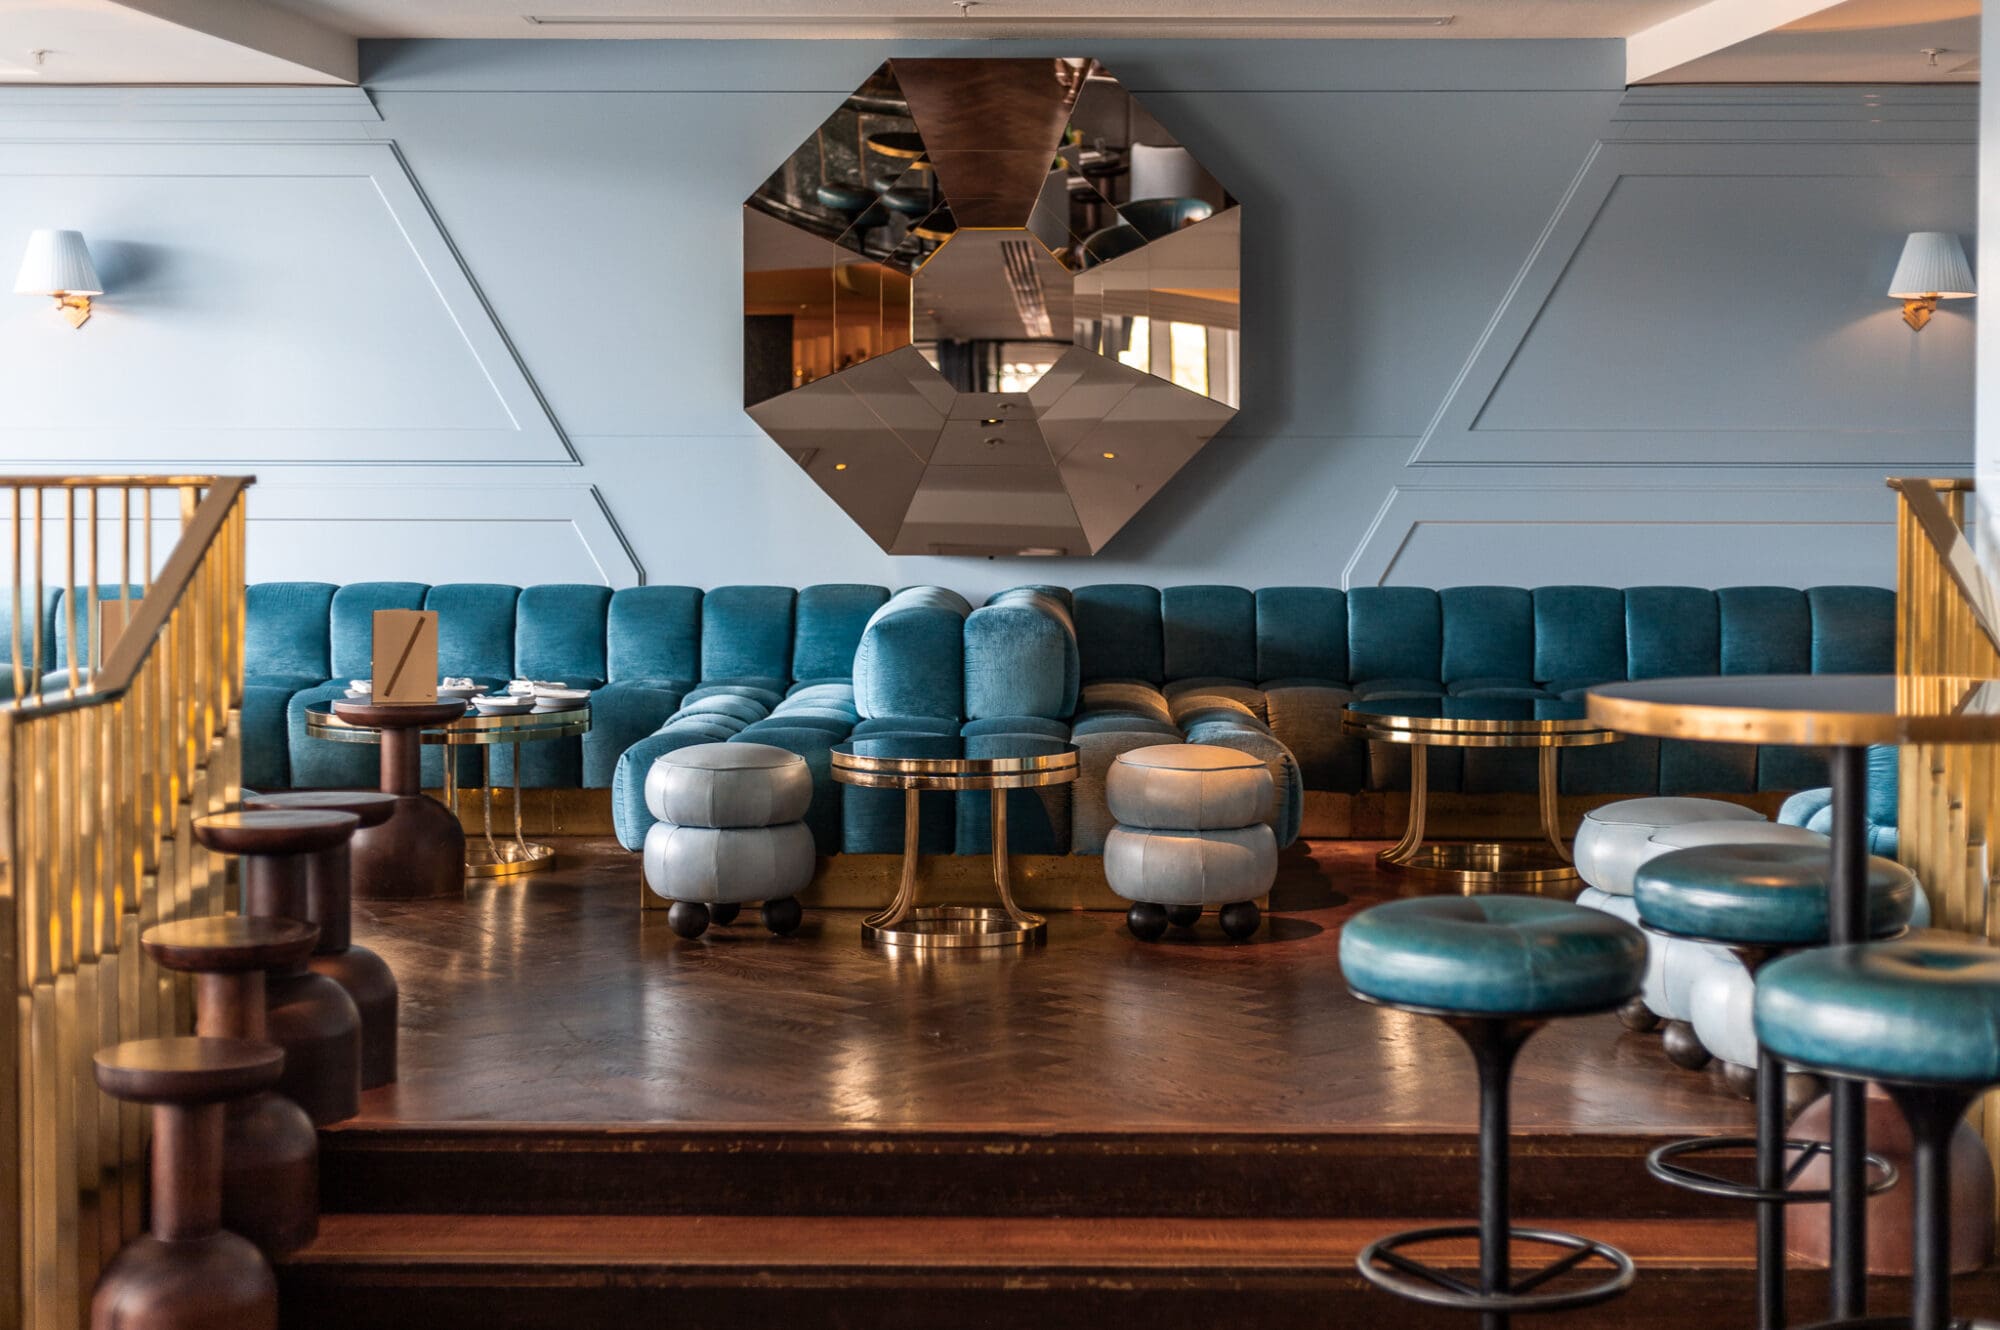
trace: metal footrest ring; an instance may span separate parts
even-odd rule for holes
[[[1792,1190],[1788,1188],[1816,1158],[1830,1157],[1831,1146],[1824,1142],[1786,1139],[1784,1149],[1799,1156],[1784,1170],[1784,1186],[1775,1191],[1677,1163],[1684,1156],[1738,1151],[1754,1151],[1758,1143],[1754,1136],[1720,1136],[1683,1140],[1656,1147],[1646,1158],[1647,1169],[1654,1178],[1683,1189],[1715,1197],[1755,1203],[1796,1204],[1829,1203],[1830,1189]],[[1882,1156],[1871,1153],[1864,1156],[1867,1168],[1874,1174],[1864,1193],[1872,1197],[1893,1188],[1900,1178],[1895,1166]]]
[[[1557,1247],[1567,1253],[1539,1268],[1512,1276],[1505,1291],[1481,1293],[1476,1266],[1445,1270],[1402,1254],[1402,1248],[1423,1243],[1481,1237],[1478,1224],[1463,1224],[1410,1230],[1376,1240],[1357,1254],[1356,1267],[1367,1281],[1389,1292],[1425,1304],[1461,1310],[1505,1314],[1561,1311],[1594,1305],[1625,1292],[1635,1280],[1635,1266],[1629,1255],[1607,1244],[1561,1231],[1513,1227],[1508,1230],[1509,1241]],[[1594,1259],[1612,1267],[1606,1278],[1584,1288],[1544,1293],[1534,1291]]]

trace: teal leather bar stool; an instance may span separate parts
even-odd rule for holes
[[[1949,1330],[1969,1323],[1953,1321],[1950,1311],[1949,1211],[1949,1142],[1960,1120],[1980,1095],[2000,1083],[2000,950],[1947,934],[1928,932],[1903,941],[1844,945],[1790,955],[1767,965],[1756,986],[1755,1023],[1759,1043],[1779,1058],[1830,1077],[1881,1084],[1905,1115],[1913,1141],[1914,1273],[1910,1315],[1825,1322],[1818,1330]]]
[[[1555,1230],[1514,1227],[1509,1217],[1509,1092],[1512,1068],[1521,1046],[1549,1019],[1614,1011],[1638,994],[1645,970],[1645,941],[1637,928],[1602,912],[1537,897],[1492,895],[1397,900],[1365,910],[1343,927],[1339,958],[1350,990],[1364,1001],[1442,1019],[1467,1043],[1478,1069],[1480,1092],[1480,1215],[1477,1223],[1412,1229],[1377,1240],[1356,1257],[1361,1275],[1380,1288],[1421,1303],[1480,1313],[1482,1330],[1505,1330],[1512,1314],[1556,1311],[1598,1304],[1626,1291],[1636,1274],[1630,1256],[1602,1242]],[[1404,1253],[1409,1247],[1477,1236],[1480,1262],[1477,1285]],[[1517,1277],[1511,1269],[1510,1247],[1516,1241],[1556,1248],[1562,1253],[1536,1271]],[[1602,1277],[1582,1287],[1551,1287],[1559,1278],[1594,1260],[1610,1267]]]
[[[1661,938],[1725,947],[1756,978],[1768,963],[1789,951],[1828,944],[1831,854],[1823,845],[1745,842],[1673,849],[1641,864],[1634,874],[1634,898],[1642,927]],[[1661,1180],[1688,1190],[1757,1204],[1758,1330],[1781,1330],[1785,1323],[1785,1207],[1790,1204],[1830,1202],[1831,1190],[1788,1190],[1788,1184],[1829,1147],[1819,1142],[1786,1140],[1785,1064],[1767,1048],[1760,1046],[1757,1069],[1755,1137],[1705,1137],[1663,1145],[1648,1156],[1648,1171]],[[1873,856],[1866,864],[1866,929],[1871,938],[1893,937],[1906,929],[1919,892],[1913,874],[1893,861]],[[1749,1185],[1690,1165],[1688,1158],[1746,1149],[1756,1150],[1755,1179]],[[1895,1184],[1896,1172],[1883,1158],[1868,1155],[1871,1196]],[[1798,1155],[1788,1168],[1786,1155]]]

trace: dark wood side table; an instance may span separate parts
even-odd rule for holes
[[[1866,942],[1866,748],[1875,745],[2000,742],[2000,681],[1913,675],[1765,675],[1657,679],[1592,688],[1587,696],[1590,720],[1625,733],[1684,740],[1825,747],[1830,750],[1833,819],[1829,909],[1830,941],[1835,945]],[[1864,1087],[1860,1082],[1840,1080],[1831,1088],[1831,1315],[1838,1320],[1865,1314],[1867,1261]]]
[[[463,892],[465,837],[455,812],[421,792],[422,733],[425,728],[444,725],[466,714],[463,700],[423,704],[379,704],[336,700],[331,705],[332,714],[348,724],[380,732],[380,790],[398,797],[397,809],[385,823],[356,833],[351,850],[351,890],[354,898],[377,899],[453,896]]]

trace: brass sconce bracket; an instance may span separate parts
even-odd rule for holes
[[[1904,300],[1903,306],[1903,319],[1914,330],[1921,331],[1931,319],[1937,307],[1939,297],[1933,294]]]
[[[56,295],[55,300],[58,311],[72,328],[79,328],[91,317],[91,298],[87,296],[73,295]]]

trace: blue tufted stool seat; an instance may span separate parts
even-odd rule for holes
[[[1607,1012],[1628,1003],[1639,990],[1645,967],[1645,940],[1633,925],[1604,912],[1538,897],[1491,895],[1400,899],[1361,911],[1342,928],[1338,955],[1347,984],[1363,1000],[1445,1018],[1473,1054],[1480,1078],[1480,1223],[1416,1229],[1378,1239],[1360,1252],[1356,1267],[1372,1284],[1417,1302],[1481,1313],[1483,1325],[1504,1326],[1512,1314],[1556,1311],[1598,1304],[1626,1291],[1636,1274],[1630,1257],[1608,1244],[1564,1232],[1514,1227],[1508,1217],[1509,1091],[1514,1060],[1529,1037],[1549,1018]],[[1412,1247],[1477,1237],[1481,1263],[1476,1290],[1458,1273],[1436,1268],[1408,1253]],[[1520,1245],[1550,1247],[1560,1253],[1538,1269],[1514,1274],[1511,1253]]]
[[[812,799],[813,781],[806,759],[787,749],[755,742],[713,742],[680,748],[657,757],[646,775],[645,795],[648,809],[658,821],[646,832],[643,851],[644,879],[653,893],[671,902],[668,923],[683,938],[699,938],[711,922],[732,923],[744,902],[761,901],[764,924],[780,935],[795,930],[802,916],[796,896],[811,880],[816,862],[814,838],[804,819]]]
[[[1754,843],[1709,845],[1670,850],[1643,863],[1636,872],[1634,896],[1643,925],[1671,934],[1736,945],[1777,948],[1823,945],[1829,937],[1830,850],[1824,841],[1816,844]],[[1866,876],[1867,926],[1870,936],[1888,936],[1908,926],[1918,893],[1911,871],[1882,857],[1869,857]]]
[[[1732,844],[1715,823],[1676,829],[1654,838],[1681,843],[1639,863],[1634,876],[1634,901],[1641,922],[1664,948],[1711,942],[1754,982],[1772,959],[1788,949],[1825,946],[1830,930],[1831,846],[1825,838],[1796,827],[1761,825],[1758,839]],[[1782,1061],[1766,1048],[1756,1053],[1757,1131],[1755,1137],[1719,1136],[1678,1141],[1655,1149],[1648,1157],[1648,1170],[1669,1184],[1706,1194],[1756,1203],[1759,1209],[1758,1252],[1759,1324],[1784,1325],[1785,1206],[1827,1200],[1829,1193],[1786,1188],[1786,1155],[1818,1150],[1811,1142],[1786,1140],[1786,1074]],[[1913,874],[1892,861],[1874,856],[1865,863],[1866,924],[1871,936],[1890,937],[1906,929],[1919,895]],[[1757,1155],[1755,1180],[1747,1184],[1704,1170],[1693,1162],[1702,1156],[1737,1151],[1753,1145]],[[1894,1172],[1883,1160],[1871,1158],[1879,1191],[1894,1183]]]
[[[1470,897],[1427,897],[1394,901],[1365,910],[1345,926],[1340,941],[1340,961],[1349,986],[1360,996],[1381,1003],[1444,1013],[1486,1016],[1554,1016],[1590,1013],[1620,1006],[1637,992],[1644,971],[1645,944],[1636,928],[1607,914],[1534,896],[1491,895]]]
[[[1917,1330],[1945,1330],[1950,1325],[1950,1140],[1962,1117],[1981,1094],[2000,1083],[2000,950],[1961,936],[1930,931],[1904,940],[1839,946],[1799,952],[1773,962],[1760,975],[1754,1003],[1757,1038],[1774,1056],[1841,1079],[1880,1082],[1904,1114],[1913,1140],[1914,1274],[1909,1318],[1893,1322]],[[1832,1325],[1857,1326],[1881,1322],[1849,1321]]]

